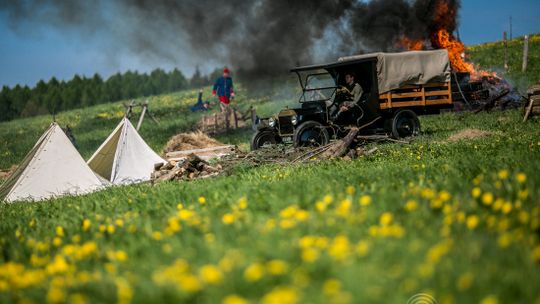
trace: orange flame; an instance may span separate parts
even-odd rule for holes
[[[426,47],[424,47],[424,42],[420,40],[413,40],[407,37],[402,37],[398,42],[398,46],[404,48],[408,50],[422,50]]]
[[[468,62],[464,59],[466,48],[464,44],[449,33],[447,29],[452,27],[457,12],[451,8],[447,0],[441,0],[437,1],[433,11],[433,20],[436,25],[436,30],[430,34],[431,40],[431,47],[438,49],[447,49],[452,69],[457,72],[469,72],[472,79],[479,79],[483,77],[497,77],[496,73],[477,69],[473,64]],[[429,42],[411,39],[405,36],[398,41],[398,45],[408,50],[424,50]]]
[[[434,46],[439,49],[446,49],[448,52],[449,58],[453,69],[458,72],[468,72],[472,74],[475,70],[473,65],[465,61],[463,57],[465,53],[465,48],[464,44],[459,41],[455,39],[444,29],[440,29],[432,38]]]

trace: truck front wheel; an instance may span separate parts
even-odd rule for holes
[[[251,150],[253,151],[258,149],[264,146],[277,144],[281,142],[281,138],[279,136],[275,131],[266,129],[264,130],[260,130],[256,132],[253,136],[251,140]]]
[[[314,121],[306,121],[298,126],[295,130],[294,137],[294,143],[296,147],[309,146],[323,146],[329,143],[330,137],[328,132],[324,126],[318,122]]]

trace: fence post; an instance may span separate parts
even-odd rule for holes
[[[508,48],[507,39],[507,35],[506,30],[503,34],[503,38],[504,54],[504,67],[505,71],[508,71],[509,67],[508,66]]]
[[[252,129],[255,131],[257,131],[257,127],[256,122],[257,116],[255,108],[252,105],[250,108],[251,113]]]
[[[148,104],[146,103],[142,105],[142,112],[136,127],[136,130],[139,131],[145,116],[147,110]]]
[[[235,125],[235,129],[238,129],[238,118],[236,109],[233,108],[233,113]]]
[[[529,39],[528,35],[525,35],[524,40],[523,56],[522,71],[524,73],[526,72],[528,60],[528,43]]]

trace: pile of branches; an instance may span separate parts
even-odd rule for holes
[[[341,158],[346,160],[368,155],[372,154],[378,150],[376,147],[370,149],[366,149],[367,145],[374,142],[389,141],[401,143],[408,143],[407,141],[397,140],[393,139],[386,135],[369,135],[365,136],[359,135],[359,128],[352,128],[344,138],[319,147],[300,147],[296,148],[283,145],[264,147],[248,153],[243,153],[239,152],[233,155],[225,156],[221,163],[224,168],[229,168],[237,165],[256,166],[264,164],[287,164],[313,162]]]
[[[496,76],[485,76],[482,80],[484,89],[485,87],[489,92],[489,98],[477,102],[472,112],[477,113],[484,111],[488,112],[492,110],[504,110],[515,109],[521,107],[523,103],[523,97],[518,90],[505,80]]]
[[[178,180],[190,180],[210,177],[219,175],[222,170],[222,166],[219,164],[213,166],[206,161],[193,154],[191,154],[185,159],[179,162],[172,160],[164,164],[162,163],[156,164],[155,169],[151,176],[152,183],[157,183],[165,181]]]
[[[346,136],[341,139],[320,147],[295,147],[283,145],[275,145],[261,148],[257,150],[246,153],[236,149],[234,153],[222,157],[211,164],[204,160],[193,154],[189,155],[185,160],[179,161],[170,161],[163,165],[157,165],[151,179],[153,183],[158,183],[163,181],[180,180],[189,180],[212,177],[222,174],[228,174],[235,168],[240,166],[249,167],[255,167],[267,164],[275,164],[286,165],[320,161],[332,159],[341,159],[348,160],[372,154],[379,150],[375,147],[367,148],[367,145],[375,142],[388,141],[403,143],[408,143],[407,141],[397,140],[391,138],[385,135],[372,135],[366,136],[358,135],[360,129],[356,128],[352,128]]]

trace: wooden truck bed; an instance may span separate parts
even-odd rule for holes
[[[450,82],[445,82],[441,83],[431,83],[423,85],[408,85],[392,91],[379,95],[379,101],[380,109],[386,109],[406,107],[423,107],[427,106],[450,105],[452,104],[452,95]]]

